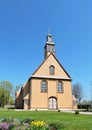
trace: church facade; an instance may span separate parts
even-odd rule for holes
[[[46,43],[44,49],[44,60],[40,66],[39,66],[28,80],[21,88],[20,90],[16,92],[16,96],[15,105],[16,109],[20,109],[41,110],[50,110],[67,109],[77,109],[77,106],[76,101],[77,101],[72,94],[72,80],[71,78],[64,68],[57,59],[56,56],[55,48],[55,44],[53,43],[51,34],[48,34],[46,38]]]

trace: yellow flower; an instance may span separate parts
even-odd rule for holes
[[[41,126],[45,126],[47,124],[43,121],[39,121],[35,120],[37,121],[32,121],[31,124],[31,126],[38,126],[36,127]]]

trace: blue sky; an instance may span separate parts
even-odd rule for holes
[[[22,84],[26,82],[27,80],[35,70],[42,62],[44,58],[44,47],[46,40],[46,36],[48,33],[48,28],[50,28],[53,37],[53,41],[56,45],[56,56],[57,58],[69,74],[73,79],[73,84],[79,82],[83,88],[84,95],[84,99],[90,99],[92,90],[92,34],[92,0],[2,0],[0,3],[0,81],[5,80],[9,80],[14,86]]]

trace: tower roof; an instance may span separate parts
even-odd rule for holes
[[[54,44],[52,41],[52,35],[49,33],[46,37],[46,44]]]

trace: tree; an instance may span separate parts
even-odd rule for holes
[[[17,92],[23,85],[21,83],[20,85],[16,85],[15,92]]]
[[[80,102],[83,96],[82,88],[80,84],[79,83],[75,83],[77,84],[74,84],[72,90],[73,94],[78,100]]]
[[[2,82],[1,80],[0,87],[1,88],[5,88],[5,90],[6,90],[11,94],[12,94],[13,86],[9,81],[3,80]]]
[[[4,105],[8,104],[9,106],[10,102],[13,88],[12,84],[8,81],[4,80],[5,81],[0,82],[0,106],[4,107]]]
[[[4,88],[0,88],[0,106],[3,107],[4,107],[4,105],[8,103],[8,98],[7,97],[8,93]]]

